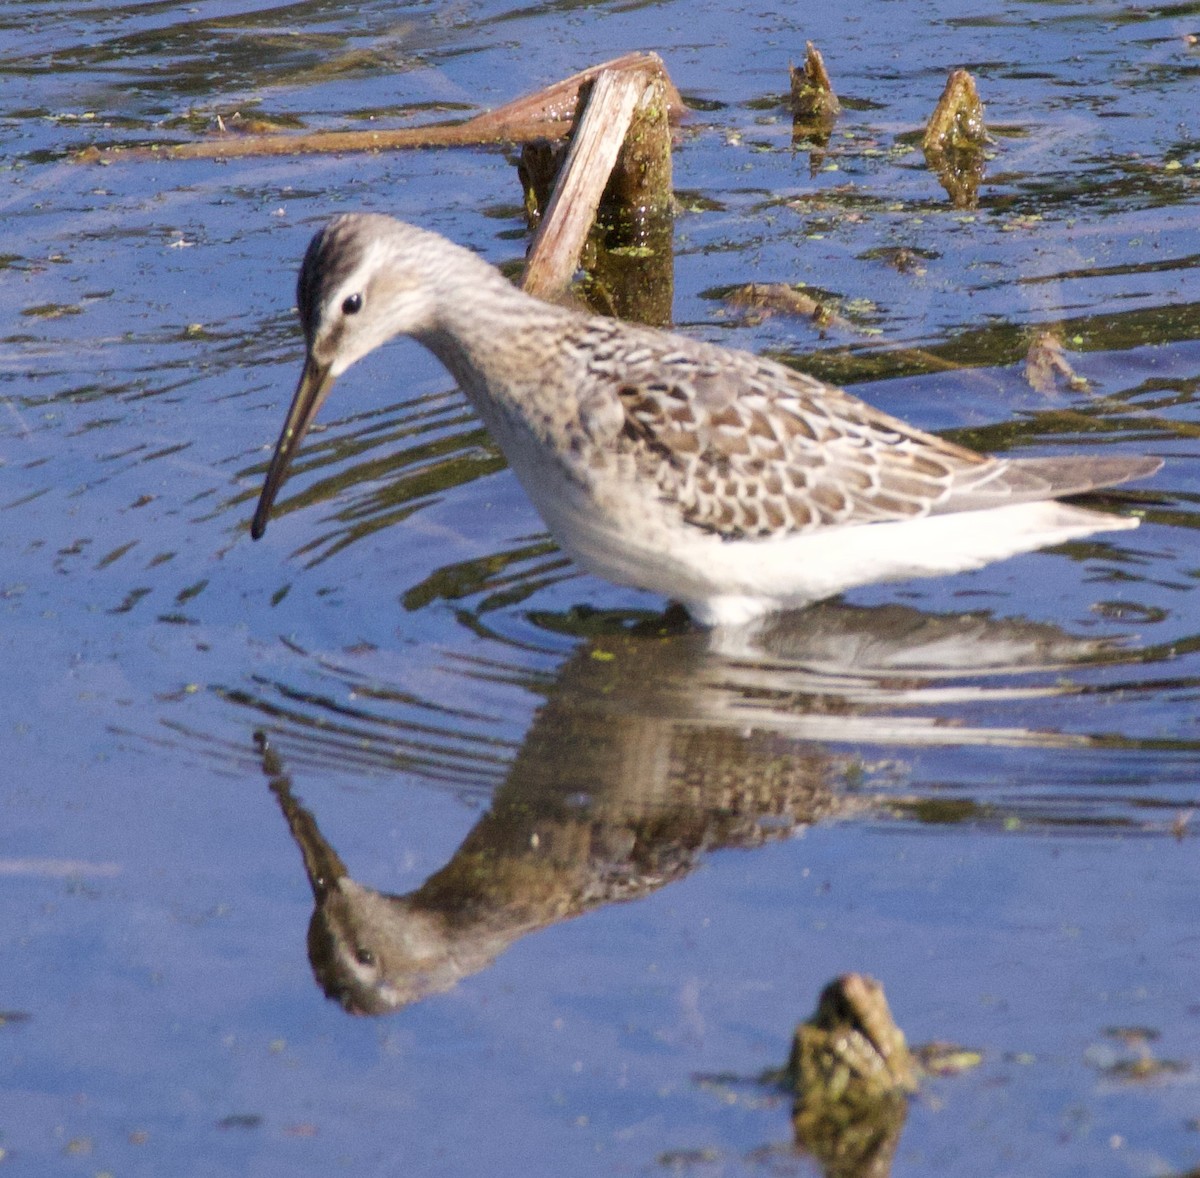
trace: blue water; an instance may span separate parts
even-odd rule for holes
[[[975,7],[897,2],[800,13],[792,6],[707,3],[311,7],[11,5],[0,18],[3,254],[0,284],[0,729],[8,767],[0,786],[2,1160],[28,1174],[229,1175],[448,1173],[544,1174],[814,1172],[792,1148],[788,1100],[749,1081],[786,1058],[792,1029],[830,977],[853,968],[880,978],[910,1042],[950,1039],[983,1052],[978,1070],[926,1082],[909,1113],[893,1173],[1165,1175],[1200,1163],[1193,1080],[1200,1052],[1196,978],[1196,853],[1195,394],[1200,381],[1199,144],[1189,119],[1200,64],[1193,10],[1033,3]],[[302,358],[292,308],[295,265],[316,225],[342,208],[389,210],[509,264],[526,248],[515,168],[500,150],[234,161],[73,163],[78,148],[196,137],[220,112],[299,116],[310,129],[398,125],[485,108],[631,48],[655,49],[695,106],[675,147],[675,322],[689,334],[776,354],[845,381],[885,410],[993,449],[1100,448],[1166,456],[1139,528],[956,578],[862,590],[765,663],[670,644],[659,655],[587,638],[571,609],[657,610],[662,601],[579,575],[546,546],[540,521],[443,371],[413,343],[384,348],[342,379],[257,546],[245,527]],[[773,818],[762,846],[719,834],[667,885],[526,934],[453,988],[381,1019],[350,1016],[314,983],[304,940],[314,897],[253,740],[265,731],[297,795],[355,880],[387,894],[411,894],[452,858],[498,797],[595,806],[597,831],[665,789],[657,761],[687,764],[698,814],[717,822],[721,789],[768,804],[780,768],[812,776],[813,802]],[[977,209],[953,208],[913,144],[950,67],[975,71],[995,138]],[[780,102],[807,38],[820,44],[846,109],[815,171]],[[803,282],[835,296],[863,334],[744,314],[719,294],[749,281]],[[1055,324],[1089,389],[1036,393],[1022,375],[1029,330]],[[1109,1032],[1130,1025],[1158,1032],[1149,1050],[1186,1068],[1136,1083],[1110,1067],[1137,1054]],[[880,250],[919,250],[920,267],[896,270]],[[698,1076],[745,1077],[715,1090]]]

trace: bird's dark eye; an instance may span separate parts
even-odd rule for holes
[[[341,308],[344,315],[352,315],[356,314],[361,310],[363,303],[363,298],[361,293],[355,293],[345,298]]]
[[[358,963],[365,967],[370,967],[374,965],[376,960],[374,952],[370,949],[364,946],[358,946],[355,951],[355,957]]]

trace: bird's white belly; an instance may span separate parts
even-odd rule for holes
[[[1135,527],[1138,521],[1049,500],[891,522],[823,527],[776,537],[725,539],[688,523],[673,505],[663,503],[652,486],[621,482],[608,473],[595,490],[580,486],[524,431],[495,430],[513,469],[558,543],[585,569],[615,582],[655,592],[682,603],[696,620],[707,625],[741,625],[769,612],[802,606],[865,583],[962,572],[1022,552],[1103,531]]]

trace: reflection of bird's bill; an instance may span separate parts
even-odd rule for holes
[[[304,367],[271,460],[251,526],[251,534],[254,539],[260,538],[265,531],[272,505],[283,482],[290,462],[300,446],[315,416],[328,394],[334,379],[329,365],[320,364],[310,353],[306,358]]]

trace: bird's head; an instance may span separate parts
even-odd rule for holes
[[[430,243],[440,239],[384,215],[350,214],[333,219],[311,239],[300,269],[297,287],[297,308],[306,343],[304,367],[269,467],[251,526],[251,535],[256,539],[263,535],[274,499],[284,479],[289,464],[335,381],[348,367],[397,334],[420,335],[432,329],[436,316],[436,289],[430,279]]]

